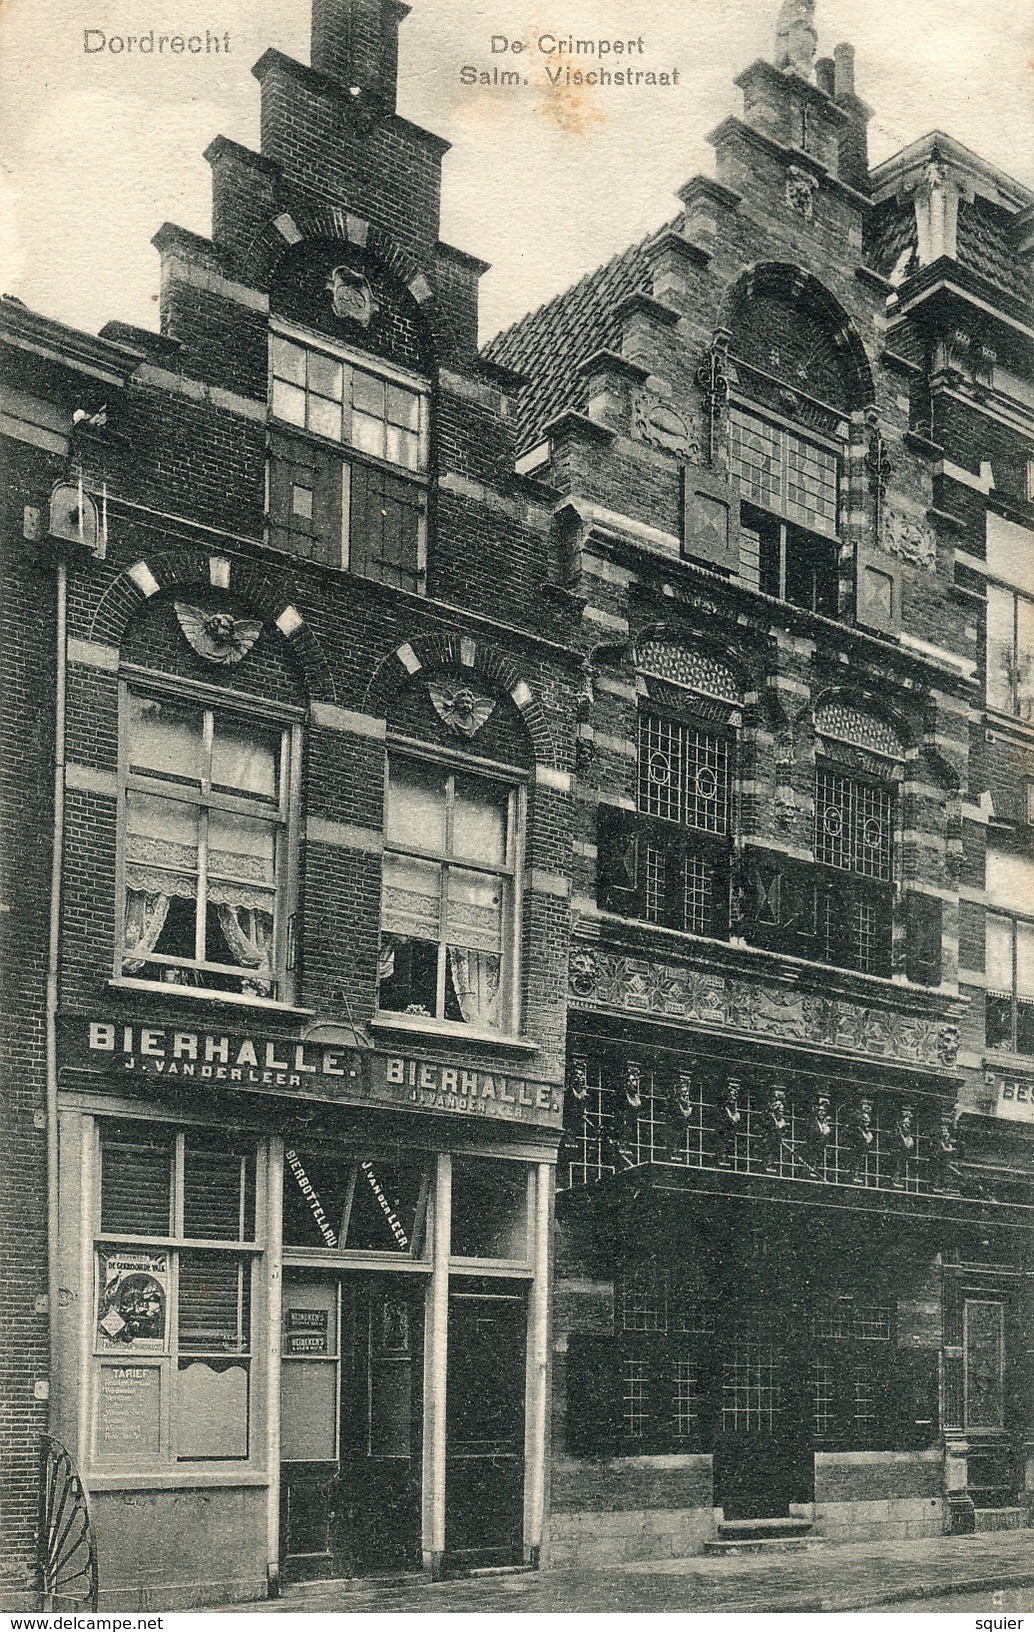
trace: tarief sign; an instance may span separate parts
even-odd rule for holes
[[[297,1042],[257,1035],[183,1030],[172,1026],[127,1024],[104,1020],[81,1022],[64,1061],[68,1065],[172,1084],[205,1083],[252,1092],[298,1094],[314,1099],[498,1119],[556,1128],[562,1126],[562,1088],[501,1071],[383,1051]]]

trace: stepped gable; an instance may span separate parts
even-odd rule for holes
[[[487,360],[518,371],[526,381],[518,407],[518,452],[523,452],[537,441],[543,428],[566,410],[584,411],[586,384],[578,369],[581,364],[600,349],[620,349],[621,325],[615,314],[620,302],[631,294],[652,288],[647,249],[667,226],[641,240],[493,338],[481,352]]]

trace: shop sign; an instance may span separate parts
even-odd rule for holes
[[[82,1023],[65,1055],[65,1064],[159,1082],[208,1083],[251,1092],[297,1094],[316,1099],[473,1116],[558,1128],[562,1125],[562,1088],[514,1076],[504,1072],[424,1059],[413,1055],[289,1041],[250,1034],[190,1031],[167,1026],[94,1021]]]
[[[97,1451],[100,1458],[149,1459],[159,1455],[161,1412],[161,1373],[158,1365],[104,1364],[100,1367],[100,1383],[98,1407]]]
[[[1034,1122],[1034,1078],[995,1078],[996,1094],[996,1114],[1000,1117],[1008,1119],[1029,1122]]]
[[[295,1309],[287,1311],[287,1330],[286,1353],[292,1356],[326,1356],[328,1352],[328,1312],[324,1309]]]

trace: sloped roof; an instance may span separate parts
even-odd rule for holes
[[[652,288],[647,248],[666,227],[630,247],[490,340],[481,353],[490,361],[515,370],[527,379],[517,407],[518,452],[523,452],[537,441],[544,426],[568,409],[584,410],[586,383],[578,367],[600,349],[620,349],[621,322],[614,314],[621,301],[631,294]]]

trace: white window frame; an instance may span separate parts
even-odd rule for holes
[[[213,709],[241,721],[281,728],[280,782],[276,814],[269,819],[276,832],[274,856],[274,936],[271,962],[275,995],[263,996],[208,986],[174,985],[177,997],[285,1009],[293,1006],[294,920],[297,890],[302,748],[301,710],[267,704],[259,699],[194,682],[170,680],[143,669],[124,666],[119,680],[119,743],[116,916],[113,981],[117,986],[166,991],[166,982],[124,974],[126,901],[128,792],[137,792],[156,797],[173,797],[193,807],[253,818],[261,808],[245,796],[214,794],[163,780],[159,775],[142,776],[131,771],[129,760],[129,716],[131,695],[143,695],[192,705],[204,711],[204,741],[209,742]],[[240,970],[209,961],[157,954],[146,958],[170,967],[233,976]]]
[[[365,460],[418,482],[428,476],[431,384],[427,378],[360,350],[333,343],[324,336],[299,326],[278,323],[270,327],[269,358],[269,399],[271,421],[295,434],[309,436],[350,456]],[[342,401],[342,434],[338,437],[326,435],[277,415],[274,408],[274,349],[277,341],[283,341],[305,352],[320,355],[350,371],[357,371],[408,391],[417,398],[419,423],[417,432],[419,453],[418,463],[414,466],[398,463],[384,456],[369,453],[354,444],[347,433],[348,416],[352,410],[351,402]]]
[[[450,1035],[496,1040],[518,1037],[521,1023],[520,1004],[523,907],[522,875],[526,824],[526,788],[517,773],[508,769],[490,768],[482,761],[422,753],[407,742],[389,743],[384,762],[385,856],[394,854],[437,863],[442,869],[436,1012],[444,1010],[445,965],[447,942],[444,936],[444,904],[449,866],[496,874],[503,879],[505,892],[502,915],[498,1028],[480,1027],[449,1019],[441,1012],[429,1017],[380,1008],[378,991],[377,1023],[417,1030],[432,1030]],[[390,762],[394,759],[426,763],[444,773],[453,785],[456,774],[496,783],[508,790],[507,835],[507,860],[502,868],[432,850],[416,850],[389,843],[387,836],[387,803],[389,795]],[[383,893],[379,919],[379,933],[383,936]],[[446,852],[450,841],[447,829]]]
[[[266,1466],[264,1423],[265,1370],[263,1334],[266,1322],[263,1268],[267,1222],[264,1200],[269,1180],[266,1144],[258,1135],[252,1135],[254,1236],[243,1240],[193,1238],[183,1234],[185,1154],[187,1138],[202,1141],[207,1132],[219,1135],[223,1130],[198,1124],[183,1128],[141,1120],[137,1125],[141,1142],[154,1135],[171,1136],[171,1229],[167,1235],[102,1230],[103,1147],[111,1124],[98,1120],[92,1127],[92,1170],[96,1176],[91,1199],[91,1280],[89,1284],[89,1387],[90,1407],[89,1460],[99,1480],[119,1475],[186,1475],[199,1470],[211,1475],[248,1473]],[[246,1456],[229,1458],[181,1458],[177,1455],[175,1399],[181,1357],[203,1362],[210,1355],[180,1348],[179,1301],[180,1260],[183,1253],[211,1253],[243,1263],[249,1282],[249,1344],[239,1352],[229,1350],[218,1357],[246,1362],[248,1380]],[[137,1353],[128,1347],[125,1354],[103,1347],[97,1333],[102,1289],[101,1257],[117,1249],[164,1254],[168,1266],[164,1340],[162,1348]],[[156,1456],[103,1455],[99,1442],[102,1373],[107,1366],[159,1370],[160,1410]]]

